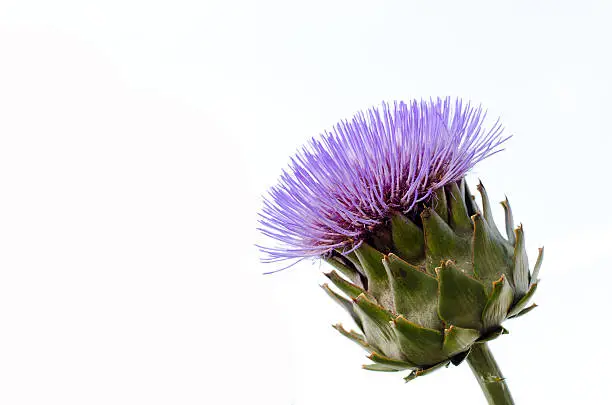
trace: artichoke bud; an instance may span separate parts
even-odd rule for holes
[[[527,306],[537,287],[539,270],[544,256],[541,248],[532,273],[529,268],[522,225],[515,227],[508,199],[502,202],[505,214],[505,237],[501,234],[494,222],[490,203],[484,186],[480,183],[477,188],[481,196],[482,211],[477,205],[463,178],[439,188],[428,200],[409,212],[409,216],[401,212],[394,212],[387,221],[372,231],[359,247],[350,252],[337,249],[323,257],[335,269],[326,275],[338,292],[323,284],[325,291],[351,315],[360,331],[348,331],[340,325],[334,326],[339,332],[365,349],[372,364],[364,365],[364,369],[389,372],[412,370],[406,381],[452,363],[457,365],[467,357],[472,346],[495,338],[507,332],[502,326],[504,320],[524,315],[536,306]]]

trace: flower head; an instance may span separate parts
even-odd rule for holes
[[[335,249],[346,251],[358,248],[371,231],[386,221],[395,212],[410,213],[421,202],[431,198],[434,192],[452,182],[460,180],[476,163],[501,150],[499,146],[509,137],[502,137],[503,129],[498,121],[488,130],[482,127],[486,114],[481,108],[458,100],[439,99],[426,101],[396,102],[392,105],[383,103],[381,108],[372,108],[336,125],[331,132],[326,132],[318,139],[314,138],[291,159],[288,170],[283,171],[278,184],[270,189],[261,214],[261,232],[279,242],[280,246],[260,248],[267,256],[264,261],[272,261],[320,256]]]

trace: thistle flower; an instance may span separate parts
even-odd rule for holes
[[[480,107],[447,99],[388,104],[359,113],[349,121],[343,121],[317,139],[313,139],[291,159],[289,170],[283,171],[278,185],[270,190],[261,215],[261,232],[277,241],[278,245],[261,248],[268,262],[320,257],[336,269],[326,275],[342,295],[323,285],[326,292],[349,312],[360,331],[347,331],[340,325],[334,326],[338,331],[364,348],[373,362],[363,368],[378,371],[412,370],[407,381],[450,363],[457,365],[467,358],[490,403],[513,403],[506,385],[485,342],[507,332],[501,325],[505,319],[522,315],[534,308],[526,305],[537,288],[537,276],[542,260],[542,248],[533,272],[529,270],[522,225],[515,229],[509,202],[505,199],[506,238],[501,235],[493,220],[491,206],[482,182],[477,186],[482,198],[482,212],[478,207],[464,179],[465,174],[478,162],[498,152],[505,140],[499,120],[488,130],[483,127],[486,114]]]

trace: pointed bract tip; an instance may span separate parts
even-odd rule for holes
[[[370,302],[370,300],[366,297],[365,293],[362,293],[357,296],[358,297],[352,298],[352,300],[353,302],[357,304],[358,304],[365,301],[366,302]]]
[[[368,359],[373,361],[373,359],[375,356],[374,357],[374,352],[371,353],[365,357],[368,358]]]
[[[500,278],[499,279],[492,282],[492,283],[494,287],[499,284],[503,282],[504,282],[505,278],[505,274],[502,274]]]

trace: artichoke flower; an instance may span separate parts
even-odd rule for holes
[[[541,248],[532,272],[529,267],[522,224],[516,228],[508,199],[502,202],[505,213],[505,237],[498,229],[493,219],[492,208],[484,186],[479,182],[482,210],[478,206],[465,181],[465,175],[476,163],[500,151],[500,147],[507,139],[498,120],[488,131],[482,128],[486,113],[479,107],[448,98],[407,103],[383,104],[381,109],[373,108],[335,126],[334,130],[314,139],[291,160],[289,171],[283,172],[279,183],[264,200],[260,231],[280,242],[279,246],[261,248],[269,261],[321,258],[334,269],[325,274],[334,288],[323,283],[323,290],[350,314],[359,331],[347,330],[340,324],[333,326],[342,334],[365,349],[372,363],[362,366],[368,370],[390,372],[410,370],[406,382],[449,364],[459,365],[466,357],[490,404],[513,403],[504,379],[485,342],[508,332],[501,326],[504,320],[524,315],[536,306],[528,304],[536,290],[543,253]]]

